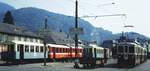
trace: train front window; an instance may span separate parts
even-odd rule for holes
[[[20,49],[20,45],[17,45],[17,50],[19,53]]]
[[[129,48],[129,52],[132,53],[134,53],[134,46],[130,46]]]
[[[122,46],[118,46],[118,52],[123,52],[123,50],[124,50]]]
[[[125,50],[125,52],[128,52],[128,46],[124,46]]]

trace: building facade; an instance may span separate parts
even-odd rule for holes
[[[23,49],[23,52],[43,52],[44,48],[42,44],[43,44],[43,42],[42,38],[35,34],[29,31],[17,26],[5,23],[0,23],[0,59],[2,58],[1,55],[2,52],[6,52],[12,50],[14,50],[17,54],[17,52],[19,53],[21,49],[20,48],[21,46],[25,47]],[[41,44],[41,47],[40,45],[38,46],[33,46],[35,44]],[[23,45],[15,45],[17,44],[25,44]],[[19,56],[16,56],[16,58],[19,58]],[[32,44],[32,47],[31,45],[29,44]],[[13,48],[12,46],[13,44]]]

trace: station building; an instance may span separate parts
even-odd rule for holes
[[[1,52],[3,52],[11,50],[11,48],[7,48],[11,45],[9,44],[15,44],[12,42],[16,42],[23,43],[25,42],[30,43],[35,43],[35,44],[39,43],[43,43],[43,41],[41,37],[35,34],[34,33],[27,30],[23,28],[18,26],[5,23],[0,23],[0,59],[1,57]],[[35,47],[32,48],[28,47],[27,49],[28,51],[32,51],[34,48]],[[16,51],[19,50],[19,46],[16,48],[12,48],[15,49]]]

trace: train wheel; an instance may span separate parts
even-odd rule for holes
[[[96,67],[96,64],[91,64],[91,67],[94,68]]]
[[[86,68],[88,66],[85,64],[83,64],[83,68]]]

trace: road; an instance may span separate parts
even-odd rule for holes
[[[3,66],[0,66],[0,71],[150,71],[150,65],[149,67],[150,63],[150,60],[148,60],[144,63],[136,66],[137,67],[131,68],[119,68],[115,65],[117,64],[111,63],[110,63],[106,65],[103,67],[92,69],[82,69],[84,68],[77,69],[73,68],[73,63],[58,63],[60,62],[56,63],[47,63],[47,66],[43,66],[43,63],[28,64],[18,65]]]

